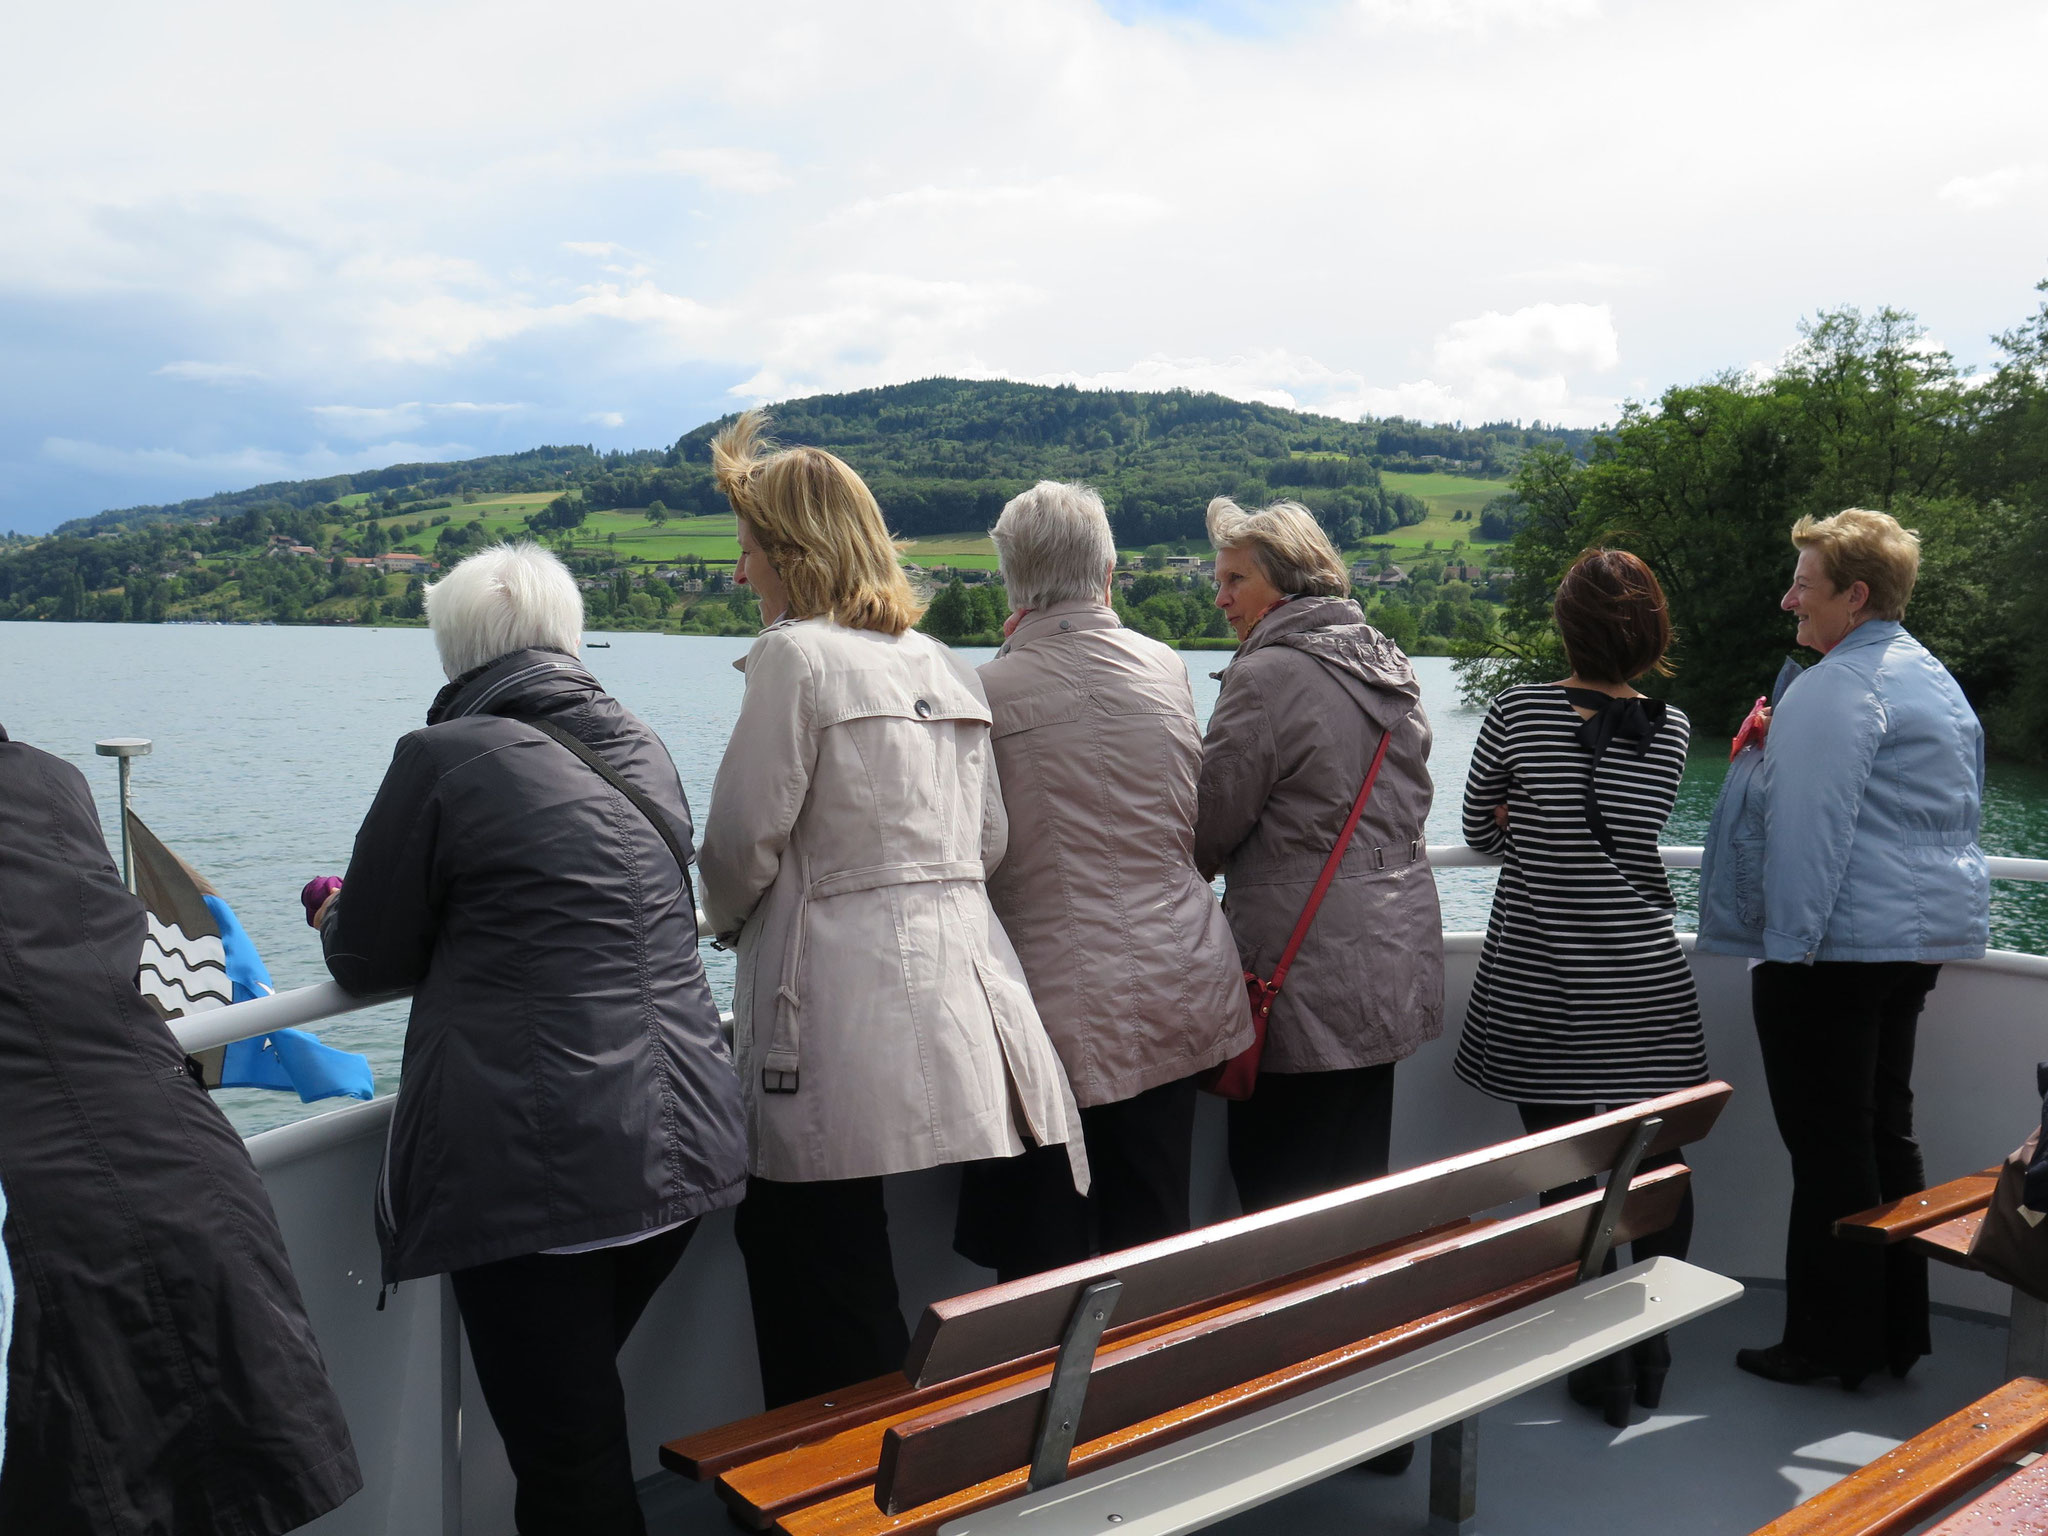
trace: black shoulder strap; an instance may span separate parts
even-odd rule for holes
[[[572,733],[549,720],[527,719],[525,723],[553,739],[578,757],[619,791],[643,814],[667,845],[680,867],[693,914],[696,906],[688,859],[666,815],[651,799],[627,780],[601,755]]]

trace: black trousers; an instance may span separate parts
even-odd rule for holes
[[[1085,1198],[1074,1191],[1067,1152],[1060,1146],[1034,1148],[1017,1157],[977,1162],[964,1166],[953,1247],[965,1258],[996,1271],[999,1281],[1007,1281],[1188,1231],[1190,1224],[1190,1185],[1196,1086],[1191,1076],[1112,1103],[1081,1108],[1080,1117],[1091,1174],[1091,1190]]]
[[[1924,1164],[1913,1130],[1912,1070],[1917,1021],[1940,967],[1913,963],[1822,962],[1811,965],[1764,963],[1751,971],[1753,1011],[1774,1117],[1792,1162],[1793,1192],[1787,1227],[1785,1345],[1827,1366],[1855,1372],[1908,1364],[1931,1349],[1926,1261],[1903,1244],[1880,1248],[1842,1242],[1831,1236],[1835,1219],[1925,1188]]]
[[[1693,1191],[1689,1180],[1675,1218],[1669,1227],[1635,1240],[1631,1245],[1631,1261],[1638,1262],[1661,1255],[1683,1260],[1687,1256],[1695,1218]],[[1531,1135],[1601,1113],[1603,1109],[1621,1107],[1590,1104],[1575,1105],[1517,1104],[1525,1132]],[[1591,1191],[1599,1181],[1590,1178],[1543,1191],[1539,1203],[1543,1205],[1557,1203]],[[1645,1158],[1638,1171],[1684,1163],[1682,1148]],[[1610,1251],[1608,1268],[1615,1267],[1615,1255]]]
[[[1251,1097],[1228,1105],[1228,1158],[1243,1210],[1249,1214],[1385,1175],[1390,1163],[1394,1063],[1368,1067],[1301,1074],[1261,1073]]]
[[[645,1526],[635,1491],[624,1396],[615,1358],[653,1295],[685,1250],[698,1224],[692,1223],[639,1243],[574,1255],[533,1254],[453,1272],[450,1277],[483,1394],[517,1480],[514,1521],[520,1536],[644,1536]]]
[[[791,1183],[750,1177],[746,1197],[736,1213],[735,1235],[745,1261],[765,1403],[770,1410],[901,1369],[910,1335],[900,1310],[881,1177],[842,1180]]]

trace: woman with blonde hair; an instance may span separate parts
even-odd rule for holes
[[[1833,1238],[1835,1219],[1924,1188],[1924,1170],[1913,1128],[1911,1076],[1918,1017],[1944,961],[1982,957],[1988,940],[1988,865],[1978,841],[1984,780],[1984,733],[1957,683],[1901,623],[1919,569],[1919,538],[1884,512],[1852,508],[1825,519],[1803,518],[1790,531],[1798,562],[1780,607],[1797,618],[1796,638],[1821,658],[1793,681],[1770,716],[1761,766],[1740,802],[1718,803],[1701,877],[1701,949],[1750,956],[1753,1012],[1769,1095],[1794,1176],[1786,1246],[1786,1320],[1778,1343],[1737,1352],[1740,1368],[1784,1384],[1831,1378],[1850,1389],[1878,1367],[1902,1378],[1930,1347],[1926,1260],[1907,1245],[1868,1250]]]
[[[738,519],[738,580],[758,594],[765,629],[740,666],[748,678],[742,710],[716,778],[701,860],[706,911],[716,932],[738,945],[734,1048],[747,1101],[752,1173],[735,1231],[747,1264],[766,1403],[775,1407],[898,1369],[909,1338],[897,1298],[881,1179],[889,1174],[1067,1144],[1077,1189],[1088,1185],[1073,1099],[1012,947],[990,907],[984,880],[1003,857],[1009,833],[990,742],[990,712],[974,671],[912,626],[920,614],[873,496],[850,466],[816,447],[774,448],[762,413],[747,412],[713,441],[714,472]]]

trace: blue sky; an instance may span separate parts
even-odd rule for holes
[[[1724,0],[1703,9],[1625,0],[1335,0],[1290,8],[1242,0],[710,5],[691,0],[591,0],[566,24],[558,6],[370,0],[344,9],[195,0],[184,6],[43,7],[15,19],[0,78],[0,528],[39,531],[70,515],[337,470],[562,442],[654,447],[737,405],[948,372],[1126,387],[1186,385],[1347,415],[1607,421],[1623,401],[1730,367],[1770,366],[1820,306],[1901,304],[1967,364],[1990,361],[1989,335],[2029,313],[2048,265],[2048,104],[2010,66],[2048,46],[2039,5]]]

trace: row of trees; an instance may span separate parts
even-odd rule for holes
[[[1501,639],[1462,661],[1468,691],[1478,697],[1521,677],[1556,674],[1561,655],[1547,607],[1559,575],[1581,551],[1597,543],[1634,550],[1655,569],[1669,596],[1678,637],[1674,676],[1653,686],[1688,709],[1702,733],[1727,734],[1792,649],[1791,624],[1777,608],[1794,558],[1786,533],[1797,518],[1860,505],[1890,512],[1922,535],[1922,572],[1906,622],[1953,671],[1984,719],[1996,750],[2029,759],[2048,757],[2048,591],[2035,576],[2048,558],[2048,301],[2024,322],[1996,339],[2001,361],[1988,375],[1968,378],[1907,312],[1832,310],[1801,326],[1801,343],[1782,367],[1766,376],[1738,373],[1668,390],[1654,403],[1629,406],[1618,426],[1592,441],[1585,458],[1539,449],[1524,461],[1515,480],[1513,515],[1520,521],[1506,558],[1517,572]]]

